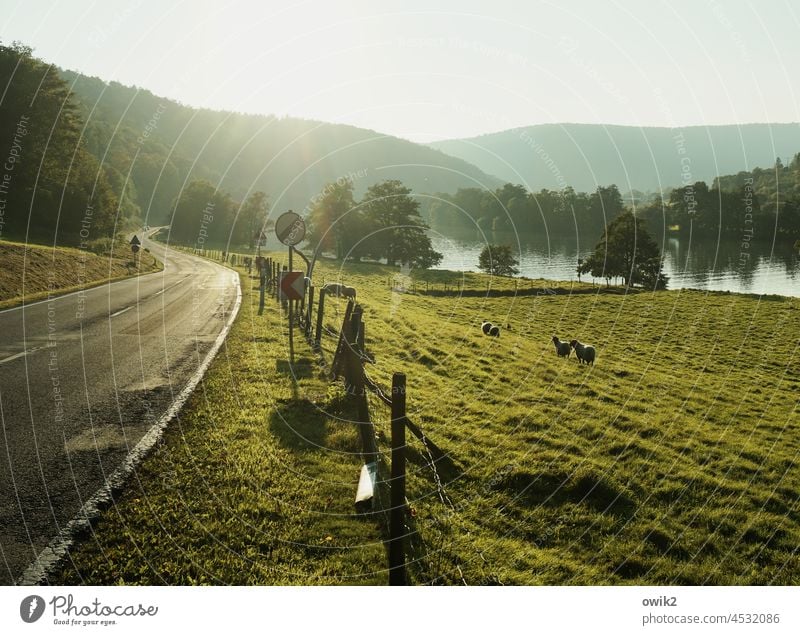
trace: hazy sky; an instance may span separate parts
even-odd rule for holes
[[[36,55],[55,64],[106,79],[139,86],[190,105],[248,112],[284,114],[352,124],[422,141],[475,135],[506,128],[541,123],[576,122],[645,125],[672,125],[799,121],[800,7],[793,1],[757,2],[690,1],[558,2],[463,0],[261,2],[118,0],[59,2],[43,0],[4,0],[0,21],[0,40],[20,40],[34,47]]]

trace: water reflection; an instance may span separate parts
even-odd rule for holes
[[[775,244],[750,242],[746,250],[736,238],[724,237],[717,240],[670,236],[663,244],[666,272],[670,279],[669,289],[688,288],[749,293],[800,296],[800,261],[789,239]],[[445,256],[439,268],[445,269],[477,271],[478,255],[487,242],[512,245],[520,254],[520,274],[527,277],[560,280],[577,280],[576,268],[578,258],[586,258],[594,246],[595,239],[590,240],[580,236],[548,236],[541,234],[516,234],[512,232],[496,232],[485,234],[469,230],[453,229],[446,234],[436,231],[430,232],[434,248]]]

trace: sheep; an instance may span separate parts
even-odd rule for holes
[[[564,357],[569,358],[571,352],[570,343],[560,341],[557,336],[553,336],[552,341],[556,349],[557,355],[560,357]]]
[[[355,299],[356,295],[356,289],[339,283],[329,283],[324,285],[322,290],[328,295]]]
[[[484,335],[489,335],[492,328],[492,323],[485,320],[482,323],[481,328]]]
[[[592,346],[583,344],[576,339],[575,339],[570,342],[570,346],[574,349],[579,362],[593,365],[596,357],[596,349]]]
[[[492,325],[489,332],[489,335],[495,337],[499,337],[500,335],[500,327],[496,325]]]

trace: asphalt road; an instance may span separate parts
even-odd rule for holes
[[[13,584],[48,542],[77,513],[84,501],[96,492],[153,423],[160,418],[199,366],[223,327],[236,300],[237,277],[230,269],[146,240],[143,244],[165,263],[165,271],[107,285],[0,313],[0,574],[0,585]]]

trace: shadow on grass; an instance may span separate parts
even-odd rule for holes
[[[407,436],[406,457],[408,462],[416,466],[425,468],[426,472],[430,472],[430,465],[434,465],[445,487],[451,482],[457,479],[463,472],[463,468],[454,461],[449,454],[444,453],[432,459],[427,453],[420,442],[412,437]]]
[[[285,401],[271,413],[269,422],[270,430],[284,446],[292,450],[304,452],[311,452],[323,449],[327,433],[326,416],[317,405],[306,399],[293,399]]]
[[[634,502],[622,488],[601,475],[588,471],[577,474],[555,473],[534,474],[522,471],[513,471],[498,481],[494,488],[504,490],[513,495],[515,502],[528,506],[556,506],[569,503],[582,504],[597,512],[606,513],[627,517],[632,514],[636,506]]]
[[[304,358],[297,358],[293,364],[290,363],[286,360],[276,360],[276,368],[277,372],[287,375],[296,379],[307,378],[313,376],[316,364],[313,359],[302,357]]]

